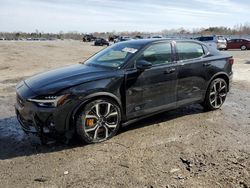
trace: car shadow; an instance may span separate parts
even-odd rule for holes
[[[33,135],[28,135],[23,132],[15,116],[12,117],[0,119],[0,146],[1,150],[0,155],[0,160],[10,159],[12,158],[26,156],[34,155],[42,153],[48,153],[75,148],[78,147],[82,147],[86,144],[82,144],[78,139],[73,139],[67,144],[58,141],[54,143],[46,145],[42,145],[37,137]],[[192,105],[190,106],[169,111],[152,116],[136,122],[121,128],[118,134],[128,131],[130,131],[155,124],[168,121],[179,117],[196,114],[204,112],[202,107],[199,105]]]
[[[122,128],[120,132],[121,133],[123,132],[132,130],[137,129],[155,124],[157,124],[179,118],[184,116],[197,114],[204,113],[204,109],[201,105],[197,104],[193,104],[195,105],[192,105],[180,108],[173,110],[163,112],[149,117],[145,118],[123,127]]]
[[[245,64],[250,64],[250,61],[246,61]]]

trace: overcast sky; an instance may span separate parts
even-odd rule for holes
[[[0,0],[0,31],[19,31],[34,32],[36,29],[43,32],[76,31],[80,32],[107,31],[160,31],[164,29],[168,29],[184,27],[188,29],[201,27],[218,26],[233,26],[240,23],[245,23],[250,21],[250,0],[175,0],[171,1],[161,0]]]

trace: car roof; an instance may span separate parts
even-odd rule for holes
[[[125,43],[129,44],[142,45],[142,46],[157,42],[166,41],[174,41],[189,42],[193,42],[202,44],[204,44],[196,40],[186,39],[177,39],[161,38],[150,38],[148,39],[144,39],[132,40],[122,42],[125,44]]]
[[[250,41],[250,39],[244,38],[233,38],[228,40],[245,40]]]

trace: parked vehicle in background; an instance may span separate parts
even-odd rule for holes
[[[116,40],[120,37],[117,35],[110,35],[108,39],[109,42],[115,42],[115,40]]]
[[[226,50],[227,48],[227,42],[225,38],[226,37],[220,36],[215,35],[213,36],[203,36],[196,38],[195,39],[205,43],[208,44],[208,45],[220,50]]]
[[[113,42],[116,42],[114,43],[127,41],[129,40],[133,40],[128,36],[121,36]]]
[[[232,56],[222,53],[198,41],[190,40],[142,39],[118,43],[104,49],[90,58],[82,64],[77,64],[35,75],[19,83],[16,88],[16,103],[15,107],[18,120],[25,132],[32,132],[43,138],[54,135],[65,137],[69,139],[77,133],[82,140],[88,143],[97,143],[108,139],[114,136],[117,132],[122,124],[128,124],[145,117],[168,110],[195,103],[200,103],[208,110],[215,110],[220,108],[225,101],[231,84],[233,72],[232,71],[233,60]]]
[[[132,39],[128,36],[122,36],[120,39],[121,43],[123,41],[127,41]]]
[[[109,46],[109,43],[106,39],[102,38],[97,38],[94,43],[95,46],[101,46],[105,45]]]
[[[231,39],[227,41],[227,49],[237,49],[246,50],[250,49],[250,40],[248,39]]]
[[[151,38],[157,38],[155,39],[159,38],[159,39],[164,37],[161,35],[155,35],[150,37]]]
[[[83,42],[90,42],[95,40],[97,38],[95,37],[91,34],[85,34],[83,37]]]
[[[142,39],[144,38],[140,35],[137,35],[132,38],[134,39]]]

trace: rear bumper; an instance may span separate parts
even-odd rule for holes
[[[217,49],[227,49],[227,44],[219,44],[221,43],[217,44]]]
[[[230,91],[232,86],[233,78],[233,71],[229,76],[229,84],[228,91]]]

